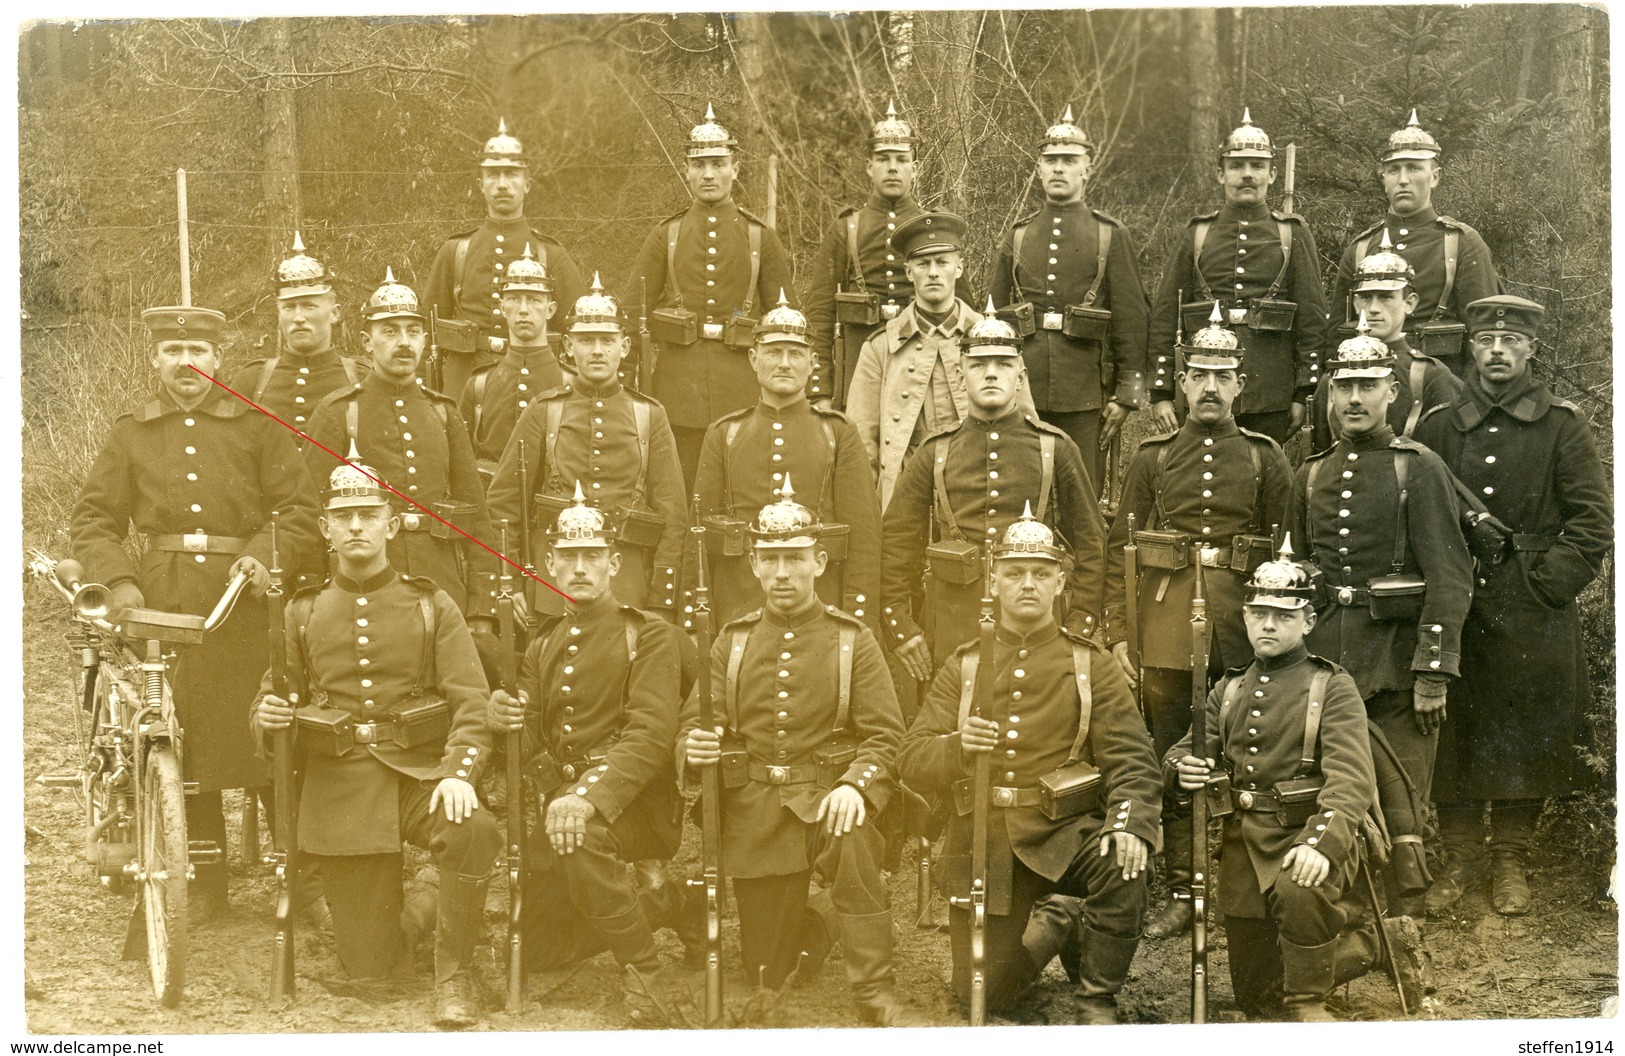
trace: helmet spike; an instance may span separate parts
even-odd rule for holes
[[[1210,324],[1214,326],[1221,326],[1223,322],[1223,316],[1221,312],[1219,301],[1216,298],[1213,303],[1213,307],[1209,319]]]
[[[778,301],[778,307],[789,308],[785,290],[781,285],[779,300]]]
[[[300,232],[296,229],[293,237],[292,249],[294,253],[303,253],[307,250],[302,241]]]
[[[1290,531],[1287,531],[1283,536],[1282,544],[1277,554],[1281,560],[1288,560],[1293,556],[1294,552],[1291,544]]]
[[[355,438],[351,437],[346,461],[353,463],[359,463],[361,459],[357,446]]]
[[[1361,309],[1359,313],[1357,327],[1356,326],[1357,333],[1362,335],[1369,334],[1370,330],[1365,310]]]
[[[897,116],[894,98],[889,98],[888,102],[887,115],[888,118],[894,118]]]
[[[1380,250],[1392,252],[1393,248],[1393,244],[1390,238],[1386,225],[1385,224],[1382,234],[1380,245]]]
[[[1070,103],[1068,103],[1065,109],[1062,119],[1062,123],[1069,124],[1074,124],[1074,119],[1072,107]]]
[[[705,115],[704,120],[713,122],[716,121],[716,117],[712,103],[708,101],[706,114]]]
[[[996,310],[991,293],[988,294],[986,308],[984,314],[990,316],[994,315]]]
[[[1252,121],[1250,117],[1250,108],[1244,106],[1244,112],[1242,122],[1243,125],[1251,125]]]
[[[785,471],[784,480],[780,495],[781,499],[786,500],[793,498],[794,494],[789,471]]]
[[[595,271],[590,289],[596,293],[602,293],[603,289],[599,272]]]
[[[392,266],[386,265],[386,276],[384,280],[386,284],[393,284],[397,281],[393,275]]]
[[[1408,127],[1420,127],[1419,122],[1417,109],[1413,106],[1408,123]]]
[[[576,504],[584,504],[585,498],[581,482],[578,478],[575,483],[575,487],[573,499]]]
[[[498,135],[508,135],[508,131],[505,120],[505,117],[499,116],[499,124]]]
[[[1024,510],[1022,516],[1022,520],[1033,520],[1034,518],[1031,505],[1031,499],[1026,499],[1024,506]]]

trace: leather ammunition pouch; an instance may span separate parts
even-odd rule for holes
[[[1461,356],[1466,335],[1466,326],[1458,322],[1434,320],[1419,325],[1416,330],[1417,343],[1418,349],[1424,354],[1436,358],[1455,359]]]
[[[560,766],[551,753],[545,750],[540,751],[526,763],[525,767],[534,789],[543,794],[549,793],[563,784],[566,779]]]
[[[1272,559],[1273,541],[1269,536],[1259,535],[1237,535],[1232,538],[1231,555],[1229,567],[1236,571],[1249,575],[1261,564]]]
[[[731,730],[725,730],[721,742],[721,756],[718,764],[721,784],[724,788],[741,788],[748,782],[748,760],[743,741],[738,734]]]
[[[412,697],[388,709],[395,726],[390,739],[400,747],[411,748],[421,744],[444,741],[450,730],[451,720],[451,708],[449,702],[443,698],[420,695]]]
[[[556,524],[558,516],[566,509],[573,505],[573,500],[557,494],[536,494],[533,503],[533,526],[539,526],[543,532],[551,531]]]
[[[447,501],[430,503],[430,508],[436,517],[430,518],[426,528],[432,538],[462,542],[465,538],[446,522],[456,523],[460,519],[468,517],[478,512],[478,507],[471,504]]]
[[[843,292],[835,293],[836,318],[842,323],[863,326],[872,326],[881,322],[880,300],[878,295],[864,292]]]
[[[1369,584],[1369,609],[1372,619],[1380,621],[1418,619],[1421,615],[1427,585],[1420,575],[1396,574],[1372,579]]]
[[[341,757],[356,748],[355,716],[347,710],[322,706],[310,706],[297,709],[295,713],[296,734],[300,747],[307,752],[330,757]]]
[[[1325,781],[1322,777],[1300,777],[1277,782],[1273,789],[1277,802],[1275,813],[1278,823],[1287,828],[1300,828],[1318,809],[1318,798]]]
[[[1298,306],[1295,302],[1267,296],[1254,298],[1251,302],[1245,315],[1245,325],[1250,329],[1256,331],[1290,331],[1293,326]]]
[[[1193,338],[1196,332],[1208,326],[1213,304],[1211,300],[1207,301],[1183,303],[1179,308],[1181,326],[1187,341]]]
[[[705,532],[705,544],[708,552],[719,556],[734,557],[743,556],[747,550],[747,522],[741,520],[720,515],[706,515],[701,519]]]
[[[821,526],[818,538],[828,556],[828,560],[833,563],[842,562],[846,559],[850,534],[849,525],[829,523]]]
[[[665,523],[663,519],[651,511],[633,507],[622,506],[616,511],[617,537],[619,543],[651,550],[655,548],[665,527]]]
[[[1135,532],[1134,540],[1138,549],[1138,564],[1143,567],[1177,570],[1188,567],[1190,558],[1190,537],[1184,533],[1175,531],[1140,530]]]
[[[729,347],[740,350],[748,350],[755,346],[754,332],[757,324],[757,319],[739,315],[728,318],[723,325],[722,341]]]
[[[832,788],[851,766],[857,755],[857,739],[850,731],[841,730],[836,732],[831,738],[815,749],[814,754],[817,784],[822,788]]]
[[[1068,305],[1064,311],[1062,331],[1068,338],[1105,342],[1110,329],[1111,311],[1078,305]]]
[[[1198,793],[1206,798],[1208,805],[1208,818],[1222,818],[1230,815],[1235,811],[1232,798],[1231,777],[1228,773],[1221,771],[1210,775],[1203,789]]]
[[[649,313],[648,322],[651,335],[663,345],[684,346],[693,344],[698,338],[697,316],[695,312],[680,308],[659,308]]]
[[[981,549],[972,544],[955,539],[943,539],[929,545],[926,549],[926,569],[934,580],[945,584],[966,585],[980,582],[983,576]]]
[[[1101,778],[1098,768],[1088,761],[1080,760],[1060,766],[1039,778],[1039,810],[1050,820],[1062,820],[1091,812],[1099,806]]]
[[[1031,336],[1036,332],[1035,308],[1031,302],[1020,301],[999,309],[995,313],[998,318],[1010,324],[1022,339]]]

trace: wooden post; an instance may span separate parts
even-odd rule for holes
[[[778,157],[776,153],[769,156],[767,170],[767,183],[765,217],[766,227],[776,230],[776,207],[777,197]]]
[[[180,272],[181,306],[191,307],[191,295],[186,171],[181,167],[177,172],[177,191],[179,238]]]

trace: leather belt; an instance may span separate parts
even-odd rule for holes
[[[745,775],[752,781],[775,785],[787,785],[815,783],[818,777],[818,769],[815,765],[801,766],[767,766],[748,762]]]
[[[720,340],[723,338],[724,328],[722,323],[703,323],[701,329],[701,335],[704,339],[713,340]]]
[[[152,548],[169,552],[238,554],[247,545],[248,539],[215,535],[203,533],[189,533],[178,535],[160,535],[151,537],[149,544]]]
[[[1328,588],[1332,598],[1337,604],[1345,606],[1368,606],[1370,602],[1370,594],[1369,589],[1346,586],[1341,586],[1333,588]]]
[[[1231,801],[1237,810],[1274,813],[1280,806],[1280,800],[1276,793],[1268,791],[1240,790],[1231,789]]]
[[[1557,536],[1552,534],[1539,534],[1515,533],[1512,537],[1513,550],[1541,552],[1549,550],[1557,540]]]
[[[992,785],[989,789],[989,801],[991,806],[1003,808],[1028,807],[1040,805],[1040,791],[1037,787],[1025,788],[1016,788]]]
[[[1229,567],[1232,559],[1232,547],[1209,547],[1204,545],[1198,548],[1199,563],[1205,567]]]
[[[353,727],[355,743],[359,745],[377,746],[381,742],[393,741],[396,733],[396,723],[392,720],[375,722],[357,722]]]

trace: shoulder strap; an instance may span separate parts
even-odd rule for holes
[[[838,447],[834,428],[829,418],[820,415],[819,418],[826,444],[827,457],[821,486],[819,490],[820,504],[817,512],[821,519],[826,519],[834,514],[834,486],[837,467],[836,463]]]
[[[933,461],[933,488],[937,522],[944,530],[944,537],[962,538],[956,522],[946,486],[945,471],[945,462],[951,446],[951,435],[939,438],[932,451]]]
[[[347,437],[353,445],[357,442],[359,430],[359,396],[346,401],[346,421]]]
[[[1306,712],[1304,739],[1300,761],[1299,776],[1307,776],[1314,770],[1319,731],[1323,714],[1323,704],[1331,673],[1328,669],[1322,667],[1317,670],[1312,680]]]
[[[682,216],[671,218],[667,225],[666,274],[666,288],[679,310],[683,307],[682,296],[675,279],[675,254],[681,226]]]
[[[1450,302],[1456,277],[1460,240],[1460,231],[1452,226],[1446,229],[1444,240],[1444,282],[1436,314],[1451,313]]]
[[[1035,518],[1041,521],[1044,520],[1048,508],[1054,473],[1054,455],[1056,439],[1054,435],[1044,431],[1040,436],[1041,476],[1037,507],[1034,512]]]
[[[1250,525],[1255,534],[1262,528],[1259,519],[1262,512],[1262,480],[1263,470],[1262,461],[1258,443],[1244,436],[1249,453],[1252,470],[1255,482],[1255,488]]]
[[[1408,521],[1407,516],[1408,494],[1407,482],[1410,451],[1397,447],[1394,451],[1394,464],[1398,493],[1398,500],[1396,504],[1396,520],[1395,543],[1392,558],[1392,569],[1395,574],[1400,573],[1403,567],[1407,544]]]
[[[490,371],[485,371],[474,375],[474,398],[472,429],[474,437],[478,436],[483,413],[483,402]]]
[[[1200,286],[1203,298],[1210,301],[1214,299],[1213,293],[1200,267],[1200,256],[1212,224],[1212,220],[1200,220],[1195,223],[1193,230],[1193,271],[1196,279]]]
[[[350,384],[354,385],[357,381],[356,367],[351,359],[343,355],[338,355],[341,368]]]
[[[1355,241],[1354,266],[1357,271],[1360,262],[1364,260],[1369,250],[1370,245],[1373,240],[1373,234],[1369,234]],[[1385,227],[1385,221],[1377,226],[1380,228]]]
[[[839,630],[838,642],[839,646],[838,663],[839,678],[838,687],[838,703],[835,732],[845,731],[850,711],[853,659],[857,628],[847,623],[843,622]]]
[[[1218,719],[1218,723],[1206,728],[1207,736],[1218,740],[1222,746],[1222,723],[1227,710],[1235,704],[1240,692],[1243,675],[1237,675],[1229,678],[1224,685]],[[1196,751],[1198,746],[1193,745],[1193,753],[1205,757],[1206,746],[1201,746],[1201,751]]]
[[[849,269],[860,292],[868,293],[859,257],[858,240],[858,212],[854,211],[845,217],[846,239]]]
[[[1420,419],[1423,410],[1426,363],[1419,358],[1413,358],[1409,372],[1409,383],[1411,391],[1412,405],[1408,413],[1401,435],[1407,438],[1411,436]]]
[[[1088,733],[1092,709],[1092,688],[1089,681],[1090,669],[1090,649],[1083,643],[1068,638],[1073,658],[1073,671],[1079,698],[1079,720],[1077,732],[1067,762],[1072,764],[1080,758]]]
[[[563,405],[562,397],[546,400],[545,421],[544,452],[548,481],[559,476],[559,467],[556,455],[557,439],[561,428]],[[524,502],[529,503],[529,497],[523,497]]]
[[[1026,300],[1020,285],[1018,271],[1024,237],[1028,224],[1019,223],[1012,228],[1011,280],[1016,302],[1021,302]]]
[[[313,610],[315,593],[293,598],[288,604],[285,614],[285,637],[289,656],[297,656],[304,683],[302,698],[304,703],[313,703],[311,685],[314,676],[306,649],[305,630]],[[293,688],[299,688],[297,682]]]
[[[1276,296],[1285,284],[1289,273],[1291,258],[1292,238],[1292,223],[1277,219],[1276,221],[1283,259],[1281,269],[1270,287],[1266,296]]]
[[[725,685],[725,711],[728,728],[737,728],[737,683],[743,655],[750,636],[753,625],[749,624],[732,629],[730,640],[730,652],[726,670]]]
[[[1165,462],[1169,449],[1172,445],[1172,441],[1157,445],[1155,464],[1155,473],[1152,485],[1154,512],[1156,519],[1155,525],[1147,525],[1148,528],[1162,529],[1168,520],[1163,505],[1163,494],[1161,486]]]
[[[433,685],[436,630],[436,621],[432,595],[426,591],[418,590],[418,595],[421,615],[424,629],[420,662],[415,684],[417,690],[422,691]]]
[[[624,624],[624,632],[629,666],[637,657],[637,644],[639,633],[639,629],[632,620],[626,620]]]
[[[723,489],[724,493],[725,513],[732,518],[735,509],[731,486],[731,474],[729,470],[729,458],[733,444],[742,428],[744,417],[737,417],[729,421],[724,433],[724,449],[722,461]]]
[[[260,403],[277,366],[281,356],[272,356],[265,361],[257,384],[253,394],[254,403]]]
[[[1314,561],[1314,553],[1312,505],[1312,496],[1316,481],[1325,460],[1309,461],[1305,481],[1304,512],[1304,523],[1307,537],[1305,543],[1307,548],[1305,560]]]
[[[463,285],[463,273],[469,253],[472,237],[471,233],[458,239],[454,250],[453,279],[453,302],[460,301],[460,296]]]
[[[744,302],[741,308],[741,314],[746,317],[750,317],[758,289],[761,259],[762,225],[752,220],[747,220],[747,237],[750,254],[750,269],[749,284]]]
[[[960,672],[962,686],[959,708],[957,729],[962,728],[971,711],[974,701],[974,691],[980,657],[978,651],[972,650],[965,653],[962,658]]]
[[[651,412],[649,404],[642,400],[633,398],[633,415],[639,454],[638,470],[634,487],[634,501],[643,501],[649,460],[651,425]]]
[[[1107,272],[1107,262],[1112,239],[1113,225],[1097,218],[1097,269],[1092,283],[1083,300],[1083,306],[1091,306],[1096,299]]]

